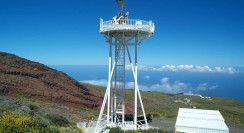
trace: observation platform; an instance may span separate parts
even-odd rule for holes
[[[112,20],[107,21],[103,21],[103,19],[100,19],[100,33],[105,35],[109,33],[109,34],[114,33],[120,32],[124,32],[125,37],[127,37],[136,36],[138,33],[139,31],[139,36],[149,36],[149,37],[154,33],[155,27],[153,22],[151,21],[146,21],[137,19],[133,19],[121,20],[116,22]]]

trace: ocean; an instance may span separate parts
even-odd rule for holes
[[[211,72],[179,71],[161,71],[138,69],[138,82],[140,90],[145,91],[155,91],[167,93],[171,94],[184,93],[188,93],[210,95],[214,96],[227,97],[242,100],[244,101],[244,73],[240,71],[234,73],[222,72]],[[88,65],[75,66],[69,65],[55,65],[50,67],[66,73],[73,78],[79,81],[97,85],[106,86],[108,78],[108,66],[98,65],[92,65],[94,66]],[[126,70],[126,88],[132,89],[134,85],[133,82],[133,76],[131,70]],[[234,70],[242,70],[242,68],[237,68]]]

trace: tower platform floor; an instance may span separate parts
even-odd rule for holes
[[[106,34],[107,32],[111,33],[120,32],[124,32],[126,33],[125,36],[135,36],[139,31],[142,36],[148,35],[151,36],[154,32],[155,26],[154,28],[154,23],[151,22],[153,21],[146,21],[134,19],[129,19],[120,23],[119,25],[117,22],[117,24],[110,20],[111,21],[103,21],[103,19],[101,19],[100,22],[100,31],[102,34]]]

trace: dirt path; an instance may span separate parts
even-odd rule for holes
[[[244,126],[232,125],[234,124],[227,123],[227,125],[230,131],[230,133],[244,133]]]
[[[174,128],[176,120],[176,118],[153,118],[153,120],[150,124],[149,122],[149,126],[156,127],[160,129],[162,129],[166,131],[172,131],[176,130]]]

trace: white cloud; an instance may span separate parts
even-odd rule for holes
[[[200,83],[196,89],[198,91],[206,91],[207,89],[208,84],[206,83],[202,83],[201,85]]]
[[[236,72],[236,70],[235,69],[231,67],[224,68],[218,67],[213,68],[216,69],[214,70],[218,72],[231,73],[232,74]]]
[[[196,91],[203,91],[216,89],[218,86],[216,85],[210,86],[206,83],[202,83],[198,85],[196,89]]]
[[[133,89],[134,87],[134,82],[128,82],[127,84],[126,82],[125,88],[128,89]]]
[[[148,79],[147,80],[151,78],[150,76],[144,76],[144,79]]]
[[[202,72],[219,73],[228,73],[232,74],[236,72],[236,70],[234,68],[230,67],[216,67],[202,66],[186,65],[163,65],[159,67],[142,66],[138,67],[138,70],[149,71],[164,71],[181,72]]]
[[[125,65],[125,70],[131,70],[131,66],[129,65]]]
[[[169,78],[167,77],[163,77],[161,80],[162,83],[164,83],[168,82]]]
[[[79,81],[81,82],[95,85],[107,87],[108,83],[107,80],[103,79],[99,80],[89,80]],[[125,88],[128,89],[133,89],[134,87],[134,82],[128,82],[125,84]],[[122,85],[120,84],[122,83],[117,83],[118,86]],[[114,86],[114,81],[113,84]]]
[[[148,70],[152,70],[152,67],[140,65],[141,66],[137,66],[138,70],[142,70],[147,71]],[[126,65],[125,68],[127,70],[131,70],[131,65]],[[134,68],[135,70],[135,67]]]
[[[191,69],[197,72],[217,72],[213,70],[208,66],[196,66],[195,69]]]
[[[107,80],[103,79],[99,80],[86,80],[80,82],[96,85],[101,86],[107,86],[108,83]]]
[[[148,87],[144,86],[143,87],[139,86],[141,90],[148,91],[157,91],[167,93],[173,94],[180,93],[190,92],[192,89],[191,85],[190,84],[186,84],[182,82],[178,81],[176,81],[172,83],[169,82],[169,78],[168,77],[164,77],[160,80],[161,82],[162,83],[152,85]]]
[[[168,77],[163,77],[160,81],[162,82],[148,86],[146,85],[139,85],[139,89],[145,91],[154,91],[167,93],[171,94],[184,93],[190,93],[194,92],[197,93],[201,91],[204,91],[216,89],[218,87],[217,85],[213,85],[211,86],[206,83],[202,83],[200,84],[195,88],[190,84],[184,83],[177,80],[173,82],[170,82]],[[102,80],[90,80],[80,81],[82,82],[91,84],[96,85],[103,86],[107,86],[107,81],[104,79],[100,79]],[[125,84],[125,88],[128,89],[134,89],[134,82],[128,82]]]
[[[216,85],[210,86],[206,83],[202,83],[200,84],[195,88],[190,84],[184,83],[177,80],[173,82],[174,83],[169,82],[169,78],[167,77],[163,77],[160,81],[162,82],[160,83],[149,86],[139,86],[140,89],[146,91],[157,91],[167,93],[173,94],[182,93],[188,93],[204,91],[216,89],[218,86]]]
[[[211,86],[210,85],[209,90],[212,90],[218,88],[218,85],[212,85],[214,86]]]

